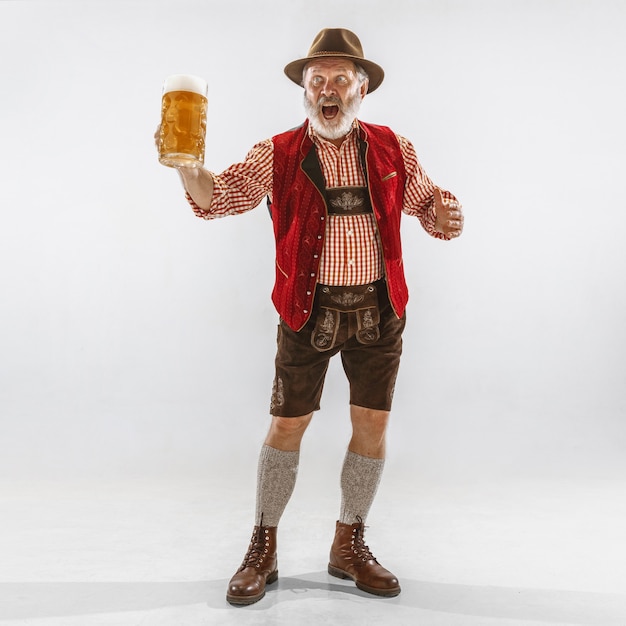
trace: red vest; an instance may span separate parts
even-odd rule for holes
[[[325,182],[306,123],[300,127],[273,137],[274,152],[273,169],[272,217],[276,242],[276,278],[272,299],[279,314],[292,329],[298,331],[305,325],[311,314],[328,216],[324,195]],[[400,233],[400,224],[406,175],[402,154],[395,134],[388,128],[359,122],[362,132],[361,146],[370,196],[381,244],[390,302],[398,318],[403,315],[408,299],[408,291],[404,275]]]

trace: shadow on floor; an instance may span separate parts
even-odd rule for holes
[[[204,603],[210,611],[225,610],[266,611],[279,603],[314,597],[336,601],[385,602],[408,608],[479,617],[525,620],[598,626],[624,626],[626,622],[626,595],[436,583],[403,579],[401,595],[395,598],[375,598],[355,588],[352,582],[332,578],[324,571],[282,578],[268,588],[267,596],[261,601],[248,607],[232,608],[225,600],[226,580],[187,582],[70,582],[0,583],[0,619],[26,619],[147,610]]]

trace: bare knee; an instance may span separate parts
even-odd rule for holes
[[[296,417],[287,417],[273,416],[269,431],[265,441],[265,444],[280,450],[289,451],[294,451],[299,450],[302,438],[311,420],[313,413],[307,415]]]
[[[353,452],[365,456],[373,458],[385,458],[386,433],[389,417],[389,412],[385,411],[365,408],[351,405],[352,437],[349,448]]]

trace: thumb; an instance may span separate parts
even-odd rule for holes
[[[441,191],[438,187],[435,187],[433,193],[434,200],[436,209],[437,208],[439,208],[443,207],[443,197]]]

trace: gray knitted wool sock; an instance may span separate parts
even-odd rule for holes
[[[285,508],[292,494],[296,480],[299,462],[299,451],[283,451],[264,445],[261,450],[258,464],[256,510],[256,524],[270,527],[277,526]]]
[[[344,524],[355,524],[358,516],[365,521],[374,498],[381,478],[384,465],[384,459],[371,458],[359,455],[348,450],[345,457],[341,476],[341,511],[339,521]]]

